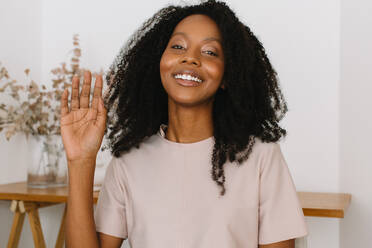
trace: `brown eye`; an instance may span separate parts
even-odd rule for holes
[[[208,52],[208,54],[213,56],[217,56],[217,54],[211,51],[206,51],[207,54]]]
[[[172,47],[170,48],[179,49],[181,48],[182,50],[182,46],[178,45],[174,45],[172,46],[170,46]],[[178,47],[180,48],[175,48]]]

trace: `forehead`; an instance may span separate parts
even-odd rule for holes
[[[219,39],[221,38],[221,34],[219,29],[217,25],[214,20],[209,17],[205,15],[199,14],[194,14],[189,16],[188,16],[183,19],[178,23],[173,32],[173,34],[176,33],[180,32],[185,33],[190,36],[210,37],[214,37]]]

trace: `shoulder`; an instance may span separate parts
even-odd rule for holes
[[[265,142],[260,139],[261,138],[256,137],[255,139],[255,143],[252,149],[252,153],[255,153],[255,155],[262,156],[266,156],[271,155],[274,153],[281,152],[281,150],[280,146],[278,142]]]
[[[274,167],[282,167],[281,165],[287,164],[286,163],[283,156],[280,145],[278,142],[264,142],[260,139],[256,137],[255,142],[255,143],[252,149],[252,155],[255,159],[259,166],[261,171]]]

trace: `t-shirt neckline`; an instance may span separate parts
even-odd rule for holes
[[[165,142],[172,145],[178,146],[189,147],[197,145],[200,145],[212,142],[214,140],[214,136],[195,142],[189,143],[183,143],[172,141],[168,139],[165,137],[166,133],[167,125],[165,124],[161,124],[158,132],[158,136]]]

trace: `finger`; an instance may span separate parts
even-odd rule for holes
[[[92,103],[92,108],[98,110],[99,104],[99,98],[101,97],[102,93],[102,86],[103,84],[102,79],[102,75],[97,75],[96,77],[94,89]]]
[[[106,107],[105,109],[102,97],[99,97],[98,110],[96,122],[99,124],[104,125],[106,124],[106,120],[107,112]]]
[[[80,95],[80,108],[89,108],[90,89],[91,87],[91,72],[89,71],[85,71],[84,74],[84,79],[81,92]]]
[[[67,89],[66,88],[62,94],[61,99],[61,117],[63,117],[69,113],[68,102],[68,97],[69,93]]]
[[[71,111],[78,110],[79,108],[79,82],[80,80],[78,76],[74,76],[72,80],[72,85],[71,102]]]

